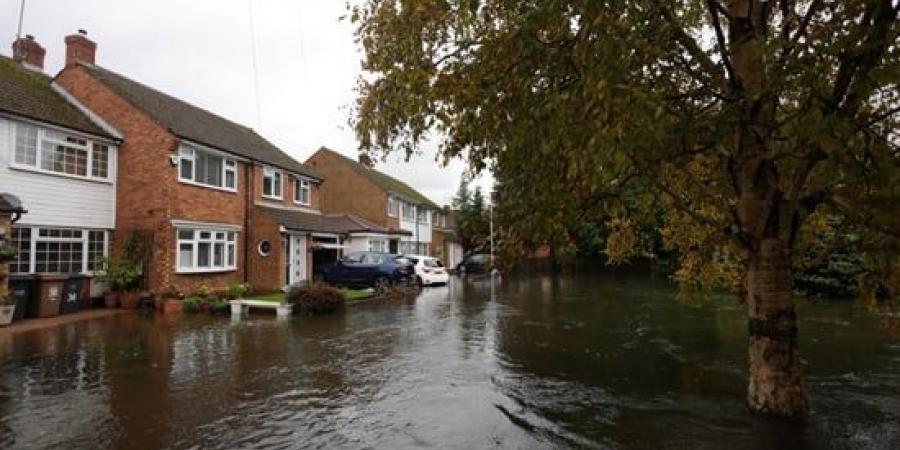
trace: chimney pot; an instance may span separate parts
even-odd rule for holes
[[[33,35],[26,35],[26,38],[19,38],[14,41],[12,45],[13,55],[14,60],[21,62],[43,71],[44,61],[46,53],[45,49],[35,40]]]
[[[97,44],[86,37],[87,33],[84,29],[79,29],[77,33],[65,37],[66,51],[66,67],[76,64],[78,61],[94,65],[95,61]]]
[[[87,36],[87,31],[83,29],[78,29],[78,34],[85,36]]]

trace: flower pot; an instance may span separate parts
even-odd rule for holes
[[[118,293],[113,291],[104,293],[104,301],[105,307],[110,308],[114,308],[118,306]]]
[[[119,297],[122,308],[125,309],[133,310],[138,308],[139,304],[140,297],[138,292],[122,292]]]
[[[181,313],[182,309],[181,301],[178,299],[170,299],[165,300],[163,308],[164,313],[169,314],[176,314]]]
[[[8,326],[12,322],[15,309],[15,304],[11,305],[0,305],[0,326]]]

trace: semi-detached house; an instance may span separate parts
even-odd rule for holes
[[[96,44],[81,33],[66,37],[67,64],[54,80],[71,98],[112,127],[121,140],[118,150],[114,252],[128,234],[136,233],[153,243],[146,288],[156,291],[171,286],[188,293],[204,285],[219,290],[234,282],[248,282],[258,291],[273,290],[311,278],[316,257],[326,260],[339,256],[342,241],[357,232],[390,233],[387,229],[341,214],[324,215],[320,210],[320,194],[323,178],[250,129],[95,64]]]
[[[407,184],[373,168],[369,162],[351,159],[333,150],[323,147],[318,150],[306,161],[307,165],[327,179],[333,181],[322,185],[322,210],[327,213],[345,212],[353,214],[389,230],[394,230],[399,233],[393,236],[371,235],[348,241],[347,247],[352,250],[388,251],[394,253],[431,255],[443,259],[445,263],[454,264],[462,258],[462,249],[454,240],[453,230],[448,225],[446,212],[425,196]]]
[[[30,35],[13,42],[14,60],[0,55],[0,191],[18,195],[29,212],[12,228],[11,239],[18,249],[17,259],[10,264],[10,272],[15,274],[45,273],[49,274],[92,273],[107,254],[111,235],[116,226],[116,197],[119,136],[69,96],[53,79],[43,73],[45,51]]]

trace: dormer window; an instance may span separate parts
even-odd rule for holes
[[[263,197],[281,200],[282,198],[282,175],[280,171],[271,167],[264,167],[263,172]]]
[[[311,204],[311,188],[310,181],[308,180],[297,178],[294,183],[294,202],[297,204],[308,206]]]

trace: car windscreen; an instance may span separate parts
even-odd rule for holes
[[[422,264],[426,267],[435,268],[439,268],[443,267],[443,266],[439,260],[435,259],[424,259]]]

